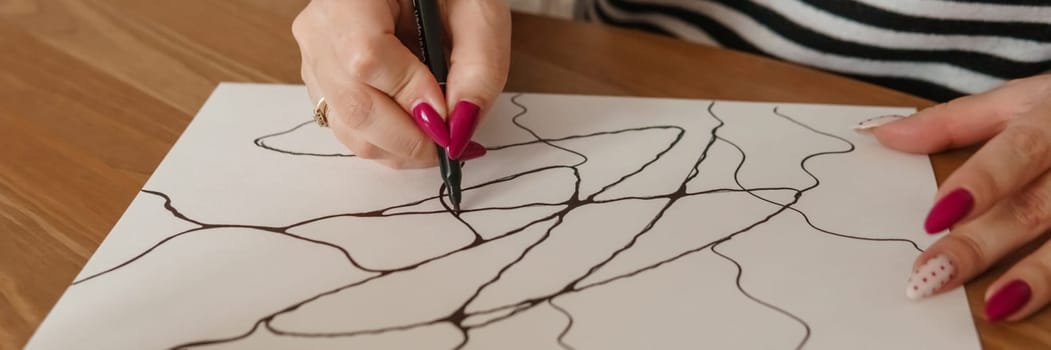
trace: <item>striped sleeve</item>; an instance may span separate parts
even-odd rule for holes
[[[944,101],[964,94],[979,92],[993,87],[1006,80],[1051,72],[1051,2],[1042,0],[984,1],[903,0],[899,1],[869,0],[583,0],[577,15],[589,20],[645,30],[705,44],[722,46],[815,67],[936,100]]]

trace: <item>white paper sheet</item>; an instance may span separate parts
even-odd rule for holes
[[[897,108],[523,94],[506,94],[499,99],[476,138],[491,149],[487,156],[464,165],[464,214],[454,217],[437,198],[441,182],[436,169],[396,171],[353,157],[325,130],[310,124],[310,104],[302,86],[223,84],[218,88],[32,338],[28,349],[643,349],[979,349],[964,293],[959,290],[916,303],[905,298],[904,285],[914,257],[935,238],[922,233],[921,222],[936,188],[927,158],[890,151],[850,127],[865,118],[910,110]]]

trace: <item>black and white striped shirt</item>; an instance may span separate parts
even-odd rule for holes
[[[939,101],[992,88],[1006,80],[1051,72],[1051,0],[687,0],[581,0],[577,15],[589,20],[653,31],[700,43],[716,45],[772,57],[815,67]]]

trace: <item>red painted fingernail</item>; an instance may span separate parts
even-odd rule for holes
[[[478,124],[480,108],[476,105],[467,101],[460,101],[455,106],[449,118],[450,140],[448,147],[449,156],[453,159],[458,159],[462,156],[468,145]]]
[[[483,156],[487,153],[487,149],[479,143],[475,142],[470,142],[466,147],[459,159],[464,161],[479,158]]]
[[[974,199],[970,192],[962,188],[953,191],[946,195],[934,205],[927,217],[925,223],[925,229],[928,233],[932,234],[940,232],[948,228],[967,215],[972,208],[974,203]]]
[[[985,310],[986,318],[990,321],[998,321],[1002,320],[1021,309],[1029,300],[1032,294],[1030,286],[1025,282],[1021,280],[1013,280],[1002,287],[986,301]]]
[[[413,108],[413,118],[419,128],[438,145],[444,147],[449,145],[450,141],[450,135],[446,123],[432,106],[425,102],[419,103]]]

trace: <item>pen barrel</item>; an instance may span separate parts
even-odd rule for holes
[[[419,42],[421,58],[428,67],[444,91],[445,84],[448,73],[448,64],[445,53],[445,42],[444,27],[440,13],[440,6],[436,0],[413,0],[413,6],[417,23],[417,35]]]

